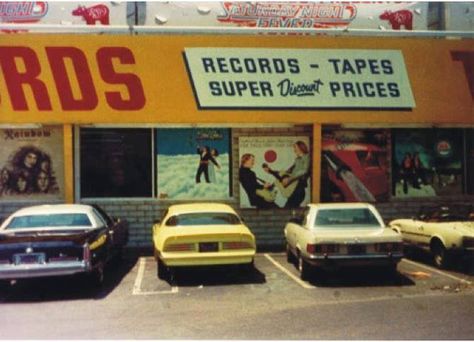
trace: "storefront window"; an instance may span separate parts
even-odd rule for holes
[[[110,129],[82,128],[80,132],[80,143],[81,197],[152,197],[152,146],[151,129]]]

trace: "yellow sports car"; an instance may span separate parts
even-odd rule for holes
[[[252,266],[256,250],[255,237],[245,225],[235,211],[228,205],[216,203],[198,203],[194,204],[183,204],[170,206],[163,215],[162,220],[153,226],[153,234],[154,254],[158,264],[158,277],[162,279],[168,278],[173,267],[189,266],[238,264]]]

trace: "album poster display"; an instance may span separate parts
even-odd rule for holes
[[[259,136],[255,137],[239,137],[239,164],[240,206],[244,208],[270,209],[275,208],[297,208],[305,205],[310,202],[311,166],[311,154],[309,137],[305,136]]]
[[[389,130],[323,130],[321,166],[321,202],[373,202],[388,201],[390,188],[388,154]]]
[[[157,193],[159,199],[188,200],[197,199],[202,200],[227,199],[231,197],[230,188],[230,130],[223,128],[187,128],[179,129],[156,129]]]
[[[431,197],[463,194],[463,131],[459,129],[398,129],[393,132],[392,191],[393,195],[398,198],[409,197]]]
[[[46,126],[39,128],[11,129],[0,129],[1,140],[0,155],[0,199],[5,200],[16,200],[39,201],[59,199],[64,199],[64,169],[63,146],[63,128],[58,126]]]

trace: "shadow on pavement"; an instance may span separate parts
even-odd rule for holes
[[[460,273],[467,275],[474,276],[474,254],[469,257],[463,257],[459,256],[453,257],[452,256],[450,264],[445,270]],[[420,249],[412,248],[405,251],[405,257],[413,261],[421,263],[431,267],[436,268],[433,262],[433,258],[431,254],[427,251]]]
[[[122,280],[136,264],[138,257],[131,256],[120,260],[114,261],[107,265],[104,275],[104,283],[100,286],[96,286],[83,274],[79,275],[59,277],[50,277],[31,279],[19,279],[11,284],[0,288],[0,302],[16,303],[36,302],[89,299],[99,300],[106,297],[120,284]]]
[[[225,266],[210,266],[188,267],[183,267],[175,268],[174,273],[174,278],[171,282],[172,285],[181,287],[210,286],[234,285],[247,284],[262,284],[266,282],[265,275],[255,267],[235,265],[229,265]]]
[[[409,278],[400,272],[388,272],[382,269],[360,268],[341,269],[332,271],[325,270],[316,268],[313,272],[308,280],[312,285],[320,287],[369,287],[392,286],[412,286],[416,284]]]

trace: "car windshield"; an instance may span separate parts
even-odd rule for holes
[[[368,208],[351,208],[349,209],[322,209],[318,210],[315,222],[315,227],[340,227],[344,228],[359,227],[369,227],[380,228],[381,225],[373,213]]]
[[[474,207],[467,205],[458,205],[454,206],[450,206],[422,207],[418,216],[419,219],[424,221],[431,222],[439,222],[462,221],[474,221]]]
[[[65,214],[60,214],[38,215],[31,215],[21,216],[13,218],[6,228],[7,229],[35,228],[45,227],[49,228],[54,227],[91,227],[92,224],[87,214],[78,213],[74,213],[70,214],[69,213]]]
[[[207,212],[205,213],[192,213],[177,215],[171,217],[167,220],[166,225],[169,226],[183,226],[206,225],[235,225],[240,224],[240,219],[236,215],[229,213],[219,213]]]

